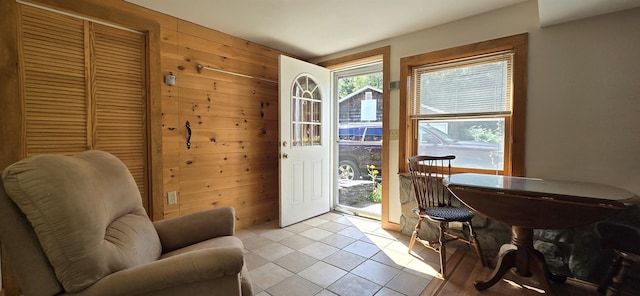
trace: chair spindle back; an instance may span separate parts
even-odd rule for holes
[[[454,155],[444,156],[434,156],[416,155],[408,159],[410,176],[417,204],[420,209],[424,209],[432,207],[447,206],[451,206],[451,197],[446,187],[442,183],[442,178],[451,174],[451,160],[455,159]]]

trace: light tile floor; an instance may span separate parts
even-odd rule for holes
[[[280,229],[275,221],[238,231],[236,235],[242,239],[246,250],[245,258],[257,296],[336,295],[346,296],[351,295],[363,296],[368,295],[403,295],[412,296],[420,294],[433,277],[439,276],[439,261],[437,253],[419,244],[415,244],[412,254],[408,254],[408,243],[410,238],[397,232],[383,230],[378,221],[332,212]],[[448,247],[448,255],[453,254],[454,249]]]

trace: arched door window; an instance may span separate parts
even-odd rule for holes
[[[321,119],[321,107],[322,95],[319,87],[315,80],[310,76],[306,74],[302,74],[294,82],[291,95],[292,101],[292,118],[291,122],[292,128],[292,146],[316,146],[321,145],[321,128],[322,124]]]

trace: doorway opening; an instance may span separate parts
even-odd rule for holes
[[[334,99],[336,135],[335,160],[337,164],[336,185],[334,204],[335,209],[358,215],[380,220],[382,215],[382,180],[383,148],[383,95],[384,85],[382,60],[376,60],[342,69],[334,70],[332,74],[332,90]]]

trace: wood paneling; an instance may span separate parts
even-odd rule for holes
[[[147,174],[151,196],[149,207],[154,220],[177,216],[216,207],[231,206],[237,210],[237,229],[278,218],[278,97],[277,84],[206,70],[198,73],[197,64],[245,75],[274,80],[278,79],[278,51],[118,0],[85,0],[77,1],[55,0],[27,0],[36,4],[146,33],[147,58],[146,65],[148,111],[144,116],[148,123],[149,148],[146,155],[140,156],[140,152],[131,152],[135,159],[146,158],[149,166]],[[3,143],[0,153],[0,169],[26,156],[22,122],[21,79],[17,66],[21,58],[18,52],[18,4],[14,1],[0,1],[3,16],[0,20],[0,35],[3,41],[0,45],[0,72],[4,77],[0,84],[0,104],[2,108],[0,139]],[[62,92],[66,95],[73,93],[73,85],[90,82],[86,78],[63,75],[38,74],[51,77],[53,83],[46,96]],[[54,46],[56,55],[55,66],[69,64],[65,42]],[[186,119],[193,123],[193,147],[186,150]],[[114,90],[128,98],[137,96],[116,83],[103,89],[107,92]],[[177,86],[164,85],[162,76],[171,72],[177,76]],[[178,205],[168,205],[166,196],[169,191],[178,191]],[[36,44],[26,46],[34,56],[43,53]],[[65,106],[75,106],[77,115],[80,102],[55,102]],[[86,133],[85,138],[102,137],[97,127],[95,132]],[[119,132],[122,128],[114,122],[106,131]],[[48,133],[56,130],[47,125],[35,130]],[[119,103],[111,103],[112,108],[124,107]],[[101,82],[110,80],[106,77],[95,84],[98,88]],[[7,291],[7,295],[15,295],[15,291]]]
[[[0,10],[3,14],[0,18],[0,61],[0,75],[5,78],[0,80],[0,125],[0,166],[2,170],[12,163],[24,157],[25,152],[23,148],[24,140],[22,131],[24,127],[18,123],[22,121],[23,107],[19,83],[20,77],[18,69],[19,57],[17,32],[19,28],[18,23],[18,7],[15,1],[0,1]],[[2,295],[20,295],[17,281],[11,269],[6,252],[2,250],[0,245],[2,276]]]
[[[22,130],[24,127],[16,123],[21,121],[23,112],[23,104],[20,91],[19,82],[20,77],[18,69],[19,58],[17,33],[18,29],[18,7],[15,1],[0,1],[0,11],[2,11],[2,17],[0,17],[0,51],[0,75],[4,78],[0,80],[0,104],[1,108],[0,119],[0,141],[3,143],[0,146],[0,170],[14,162],[24,157],[25,152],[23,148],[24,141]]]
[[[30,0],[40,5],[147,32],[149,52],[157,57],[157,62],[149,62],[148,68],[157,67],[158,71],[151,71],[148,82],[152,90],[158,89],[159,100],[151,98],[149,111],[151,146],[153,151],[162,151],[161,159],[141,154],[113,141],[107,141],[112,146],[122,147],[132,159],[151,158],[151,168],[159,169],[148,173],[154,195],[151,200],[155,220],[225,205],[233,206],[238,214],[237,229],[278,218],[278,127],[277,84],[208,70],[197,71],[199,65],[250,76],[273,80],[278,79],[278,51],[210,29],[120,1],[89,0],[69,2],[56,0]],[[103,88],[104,92],[114,92],[125,98],[136,97],[136,93],[126,89],[126,85],[103,76],[99,81],[108,81],[110,85]],[[101,131],[108,132],[126,131],[128,126],[123,120],[129,118],[126,112],[112,112],[112,122]],[[136,59],[136,53],[125,55],[115,47],[113,52],[103,57],[119,59]],[[185,123],[188,119],[193,131],[191,149],[186,149],[186,132]],[[165,86],[162,79],[170,71],[177,77],[177,86]],[[167,191],[178,191],[178,205],[167,205]],[[108,139],[96,126],[86,138]],[[135,108],[110,101],[110,108]],[[75,81],[69,77],[60,77],[60,83]],[[30,45],[29,49],[37,53],[39,47]],[[76,83],[89,83],[78,76]],[[64,44],[55,47],[64,54]],[[65,94],[71,93],[70,85],[66,85]],[[54,132],[47,125],[41,131]],[[156,22],[160,27],[151,26],[149,21]],[[141,135],[125,132],[133,138]],[[110,46],[109,40],[105,40],[104,46]],[[130,72],[123,76],[135,74]]]
[[[277,84],[205,69],[198,71],[198,65],[245,75],[274,80],[278,77],[277,68],[279,52],[183,21],[178,21],[177,31],[162,28],[162,68],[177,75],[177,86],[162,86],[164,178],[165,192],[178,191],[178,205],[165,205],[165,217],[171,217],[217,207],[230,206],[237,210],[237,229],[278,218],[278,129]],[[190,123],[192,132],[190,149],[186,149],[186,120]]]

